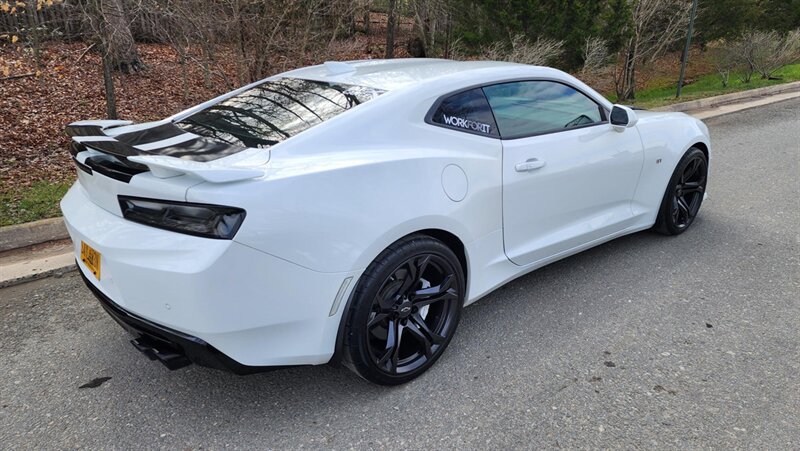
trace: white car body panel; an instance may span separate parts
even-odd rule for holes
[[[89,200],[85,190],[77,183],[62,200],[62,208],[70,213],[65,222],[75,245],[76,255],[80,255],[80,243],[85,242],[101,252],[104,257],[101,280],[92,280],[96,287],[122,307],[146,319],[203,339],[238,362],[249,366],[319,364],[330,360],[333,348],[323,344],[335,342],[342,309],[333,317],[328,314],[343,280],[348,277],[357,277],[359,272],[337,273],[318,273],[232,241],[212,240],[174,233],[134,223],[105,211]],[[78,261],[81,271],[88,273],[86,266]]]
[[[503,195],[503,210],[506,253],[513,262],[522,266],[535,262],[631,226],[635,220],[630,206],[639,178],[643,161],[643,153],[638,131],[634,128],[621,133],[617,132],[608,124],[504,142]],[[517,171],[516,166],[533,159],[544,167],[524,172]]]
[[[79,179],[61,203],[77,255],[83,240],[103,255],[102,279],[87,278],[103,293],[124,308],[144,318],[201,338],[243,365],[264,366],[325,363],[333,356],[343,315],[357,281],[371,261],[390,244],[407,235],[422,231],[452,236],[463,245],[468,281],[466,304],[470,304],[510,280],[549,263],[614,238],[653,226],[667,182],[683,153],[697,143],[710,150],[707,128],[699,121],[679,113],[638,112],[639,123],[620,132],[608,123],[574,130],[508,141],[457,131],[426,123],[424,119],[437,98],[460,89],[503,81],[531,79],[556,80],[579,89],[610,112],[612,104],[577,79],[554,69],[504,63],[432,60],[354,61],[351,72],[334,65],[305,68],[276,76],[353,84],[388,90],[385,94],[266,149],[251,149],[206,163],[173,161],[166,157],[130,157],[152,169],[121,183],[97,173],[92,175],[79,171]],[[124,195],[240,207],[248,213],[234,240],[216,240],[189,236],[123,220],[117,196]],[[248,89],[252,84],[180,113],[160,123],[180,119]],[[541,169],[517,173],[514,165],[535,157],[547,163]],[[113,134],[129,133],[138,126],[120,122]],[[80,163],[96,151],[91,150],[75,156]],[[333,309],[338,293],[344,299]]]

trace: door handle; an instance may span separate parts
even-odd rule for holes
[[[526,172],[542,168],[546,165],[546,162],[539,160],[535,158],[531,158],[524,162],[515,165],[515,170],[518,172]]]

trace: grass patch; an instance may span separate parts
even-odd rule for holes
[[[66,182],[56,183],[45,181],[39,181],[29,187],[20,188],[8,193],[0,193],[0,226],[5,226],[23,223],[37,220],[60,216],[59,202],[72,184]]]
[[[655,81],[645,88],[636,92],[636,99],[631,104],[641,107],[651,108],[709,97],[797,81],[800,81],[800,63],[786,66],[776,72],[773,76],[781,79],[777,80],[764,80],[756,73],[750,83],[745,83],[740,80],[738,73],[732,73],[728,87],[722,87],[721,77],[716,73],[699,76],[693,83],[683,87],[681,99],[675,99],[677,81],[661,80]],[[611,93],[608,97],[612,102],[616,102],[616,95]]]

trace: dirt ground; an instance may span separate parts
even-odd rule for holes
[[[64,125],[76,120],[106,117],[103,85],[99,53],[88,52],[78,61],[87,46],[82,43],[49,43],[41,52],[42,68],[37,76],[31,76],[0,82],[0,185],[0,190],[7,191],[23,187],[39,180],[61,181],[71,178],[74,171],[66,150],[69,140],[63,133]],[[168,46],[144,44],[138,47],[142,57],[148,66],[146,71],[133,75],[115,75],[119,117],[136,121],[154,120],[171,114],[200,101],[221,93],[227,88],[217,79],[211,88],[204,86],[202,70],[198,65],[180,65],[176,56]],[[35,72],[26,51],[7,47],[0,50],[0,57],[15,68],[11,75]]]
[[[74,169],[66,150],[69,140],[63,132],[64,126],[73,121],[106,117],[100,54],[87,49],[88,45],[81,42],[50,42],[43,46],[40,57],[41,67],[37,72],[31,50],[20,45],[0,46],[0,194],[12,194],[40,181],[63,182],[74,178]],[[212,75],[207,85],[202,65],[195,63],[180,64],[179,57],[170,46],[159,44],[138,44],[138,50],[148,70],[132,75],[114,74],[119,118],[139,122],[161,119],[235,88],[247,82],[236,78],[236,53],[226,48],[218,48],[217,63],[212,69]],[[326,59],[346,60],[382,57],[385,50],[385,19],[373,14],[370,36],[360,33],[349,39],[332,43],[323,53]],[[401,21],[397,32],[395,57],[408,56],[405,45],[411,32],[410,21]],[[318,63],[319,55],[301,55],[294,61],[281,61],[279,71]],[[23,76],[3,80],[7,76]]]

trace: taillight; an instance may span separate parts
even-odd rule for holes
[[[191,235],[209,238],[229,240],[233,238],[244,220],[246,214],[245,210],[239,208],[223,206],[141,198],[125,196],[118,196],[123,217],[134,222],[154,227]]]

